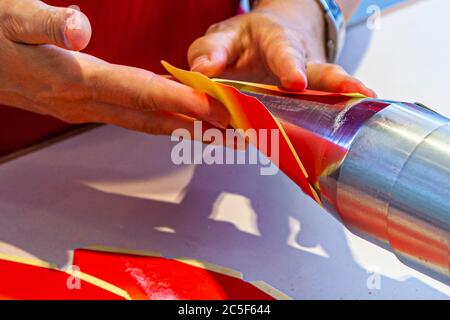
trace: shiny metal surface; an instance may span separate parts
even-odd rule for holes
[[[450,237],[450,120],[416,104],[402,103],[372,99],[353,99],[318,101],[257,93],[244,92],[258,98],[279,118],[310,175],[310,182],[318,192],[325,207],[351,231],[386,248],[390,249],[405,263],[450,285],[449,261]]]

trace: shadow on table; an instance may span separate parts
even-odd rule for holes
[[[187,186],[180,186],[183,196],[179,202],[153,200],[99,190],[87,185],[86,181],[114,182],[126,180],[163,180],[182,168],[174,166],[170,160],[171,143],[164,137],[150,137],[110,127],[103,127],[0,167],[0,204],[1,211],[0,240],[17,247],[41,259],[56,263],[61,266],[67,263],[67,251],[75,248],[99,245],[131,249],[161,251],[166,257],[187,256],[242,271],[247,280],[262,280],[295,298],[389,298],[399,296],[403,298],[448,298],[444,294],[413,278],[401,281],[381,275],[380,290],[369,290],[366,285],[370,274],[355,260],[349,248],[343,227],[305,195],[285,175],[261,176],[257,165],[211,166],[201,165],[197,167]],[[244,226],[238,220],[242,210],[243,216]],[[219,201],[226,201],[227,197],[232,200],[229,205]],[[232,207],[235,202],[242,203],[242,207]]]

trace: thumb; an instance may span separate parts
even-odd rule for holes
[[[192,71],[200,72],[209,77],[215,77],[220,75],[226,68],[230,64],[237,58],[239,50],[238,32],[232,29],[215,32],[209,32],[204,36],[196,40],[190,47],[188,51],[188,60]]]
[[[79,51],[85,48],[89,43],[91,36],[91,26],[87,16],[75,9],[71,8],[60,8],[47,5],[40,1],[32,0],[21,1],[12,8],[11,19],[5,22],[4,28],[9,39],[18,42],[29,44],[52,44],[66,49]]]

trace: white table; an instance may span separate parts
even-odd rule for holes
[[[353,235],[300,191],[297,186],[281,173],[275,176],[260,176],[256,165],[214,166],[174,166],[169,158],[173,144],[165,137],[153,137],[106,126],[98,128],[4,164],[0,165],[0,252],[42,259],[63,266],[69,262],[68,250],[95,245],[161,252],[168,257],[187,256],[242,271],[248,281],[262,280],[296,299],[368,299],[427,298],[450,299],[450,288],[401,264],[393,254]],[[357,72],[358,76],[387,98],[421,101],[450,116],[450,97],[446,75],[450,74],[450,47],[444,36],[450,2],[445,0],[432,0],[418,3],[383,17],[381,28],[374,33],[369,49]],[[364,32],[364,25],[350,31],[349,39],[353,44],[364,43],[354,37]]]

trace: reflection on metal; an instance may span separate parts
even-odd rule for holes
[[[352,231],[391,250],[405,263],[446,283],[450,283],[449,265],[450,233],[450,120],[419,105],[365,98],[342,99],[338,97],[332,101],[318,101],[317,97],[309,101],[297,96],[279,97],[276,93],[270,94],[244,92],[259,99],[280,119],[288,135],[303,161],[311,183],[319,194],[324,206]]]

